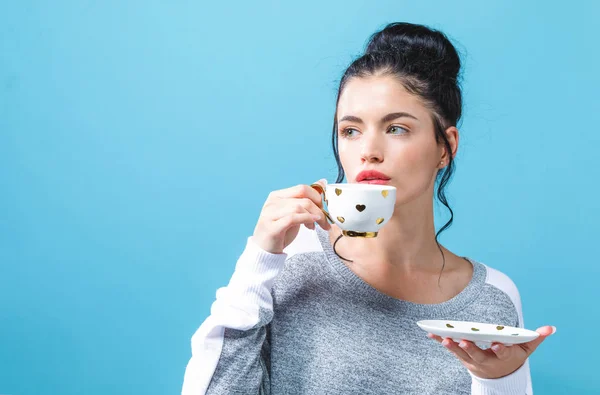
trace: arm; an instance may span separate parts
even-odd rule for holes
[[[529,362],[529,358],[527,358],[522,366],[514,372],[504,377],[497,379],[483,379],[476,376],[470,372],[472,379],[472,384],[471,391],[472,395],[533,395]],[[488,269],[491,273],[492,281],[510,297],[517,312],[518,316],[518,327],[524,328],[524,322],[520,295],[516,286],[508,277],[497,271],[492,269]]]
[[[192,355],[185,372],[182,395],[226,394],[237,393],[247,394],[268,392],[270,388],[269,371],[261,352],[269,353],[268,345],[265,341],[268,325],[273,317],[273,301],[271,290],[275,279],[283,267],[288,254],[286,248],[290,247],[304,226],[315,229],[315,221],[327,231],[330,227],[321,209],[321,195],[311,186],[300,184],[293,187],[271,192],[263,207],[253,234],[248,240],[244,251],[238,260],[234,273],[227,287],[221,288],[217,291],[216,299],[211,308],[211,314],[192,337]]]
[[[238,260],[234,273],[228,285],[217,290],[216,298],[211,307],[211,314],[202,324],[192,337],[192,356],[186,368],[182,391],[182,395],[227,394],[238,393],[262,393],[262,390],[268,390],[268,372],[260,355],[266,335],[266,327],[273,317],[273,304],[271,289],[274,280],[284,264],[287,253],[275,254],[264,251],[254,243],[250,236],[244,251]]]
[[[482,379],[470,373],[472,378],[471,395],[533,395],[530,376],[529,359],[518,369],[510,375],[496,379]]]

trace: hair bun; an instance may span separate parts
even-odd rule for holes
[[[420,67],[425,74],[428,70],[442,78],[457,80],[460,69],[460,59],[453,45],[443,33],[421,25],[399,22],[388,24],[383,30],[377,32],[372,35],[366,47],[365,54],[373,54],[379,52],[386,52],[403,57],[407,63]]]

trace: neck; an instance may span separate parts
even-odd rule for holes
[[[387,224],[380,230],[377,237],[368,239],[362,238],[355,238],[338,243],[340,255],[357,262],[367,262],[371,265],[383,266],[395,271],[407,273],[418,271],[432,271],[439,272],[442,260],[442,254],[435,238],[435,231],[433,213],[433,207],[430,200],[426,203],[417,201],[395,208],[394,214]]]

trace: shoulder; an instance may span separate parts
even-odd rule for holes
[[[519,321],[522,325],[523,318],[522,317],[522,305],[519,291],[513,280],[506,274],[496,269],[485,264],[481,264],[486,268],[486,276],[485,283],[489,286],[494,288],[506,295],[511,301],[519,316]]]
[[[486,277],[486,283],[498,289],[509,296],[513,302],[518,299],[520,304],[520,297],[518,289],[516,285],[510,277],[504,273],[496,269],[491,267],[484,264],[486,268],[487,272]]]

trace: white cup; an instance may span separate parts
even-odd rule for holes
[[[342,231],[345,236],[354,237],[376,237],[379,231],[389,220],[393,214],[396,197],[396,187],[384,185],[352,183],[327,184],[325,189],[319,184],[310,185],[324,196],[327,210],[322,209],[331,223],[335,223]]]

